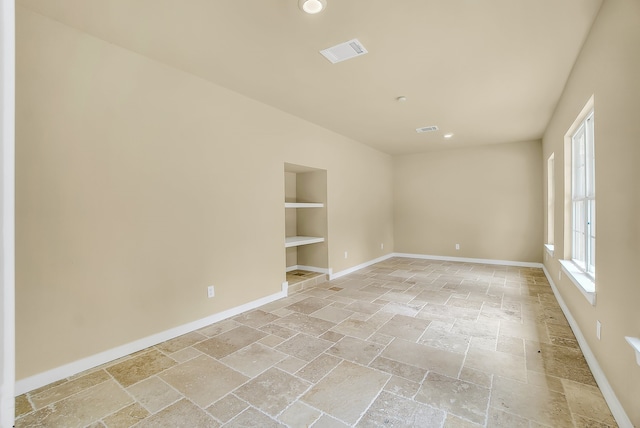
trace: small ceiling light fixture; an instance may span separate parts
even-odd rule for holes
[[[444,138],[446,139],[450,139],[452,138],[454,134],[452,133],[446,133],[448,134],[444,134]]]
[[[400,96],[395,99],[399,102],[403,102],[407,101],[407,97],[405,96]]]
[[[326,0],[298,0],[299,8],[305,12],[309,14],[316,14],[322,11],[326,6]]]

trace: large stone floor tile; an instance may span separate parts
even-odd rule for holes
[[[220,360],[227,365],[247,376],[252,377],[256,376],[286,358],[287,354],[282,353],[259,343],[254,343],[225,357]]]
[[[422,336],[429,325],[431,321],[402,315],[394,315],[393,318],[383,325],[378,331],[378,333],[384,334],[405,339],[409,341],[415,341]]]
[[[304,334],[299,334],[296,336],[292,337],[275,348],[278,351],[295,357],[305,361],[310,361],[314,359],[334,344],[333,342],[328,341]]]
[[[237,387],[246,382],[249,378],[207,356],[203,355],[166,371],[159,377],[199,406],[205,408]]]
[[[136,428],[191,428],[195,427],[202,428],[217,428],[221,425],[214,420],[211,416],[188,400],[183,399],[178,402],[149,417],[136,425]]]
[[[159,373],[175,365],[177,363],[154,348],[149,351],[141,354],[137,356],[110,367],[106,369],[122,386],[127,387],[158,373]]]
[[[489,389],[468,382],[438,374],[430,371],[415,398],[417,401],[467,419],[475,423],[483,424],[486,418],[490,393]]]
[[[181,399],[182,395],[157,376],[153,376],[138,383],[126,389],[130,394],[150,412],[154,413],[163,408]]]
[[[277,416],[281,412],[290,405],[303,393],[308,389],[311,384],[276,368],[271,368],[235,390],[234,394],[259,409],[273,417]]]
[[[468,352],[463,366],[500,376],[506,377],[524,382],[527,380],[527,367],[525,363],[525,358],[497,351],[475,348],[471,348]]]
[[[555,428],[573,427],[571,413],[565,396],[557,392],[541,388],[511,379],[500,377],[495,377],[490,404],[493,408],[514,414],[524,418],[539,422]]]
[[[15,426],[19,428],[44,427],[83,427],[99,420],[113,413],[129,404],[133,403],[133,399],[114,380],[108,380],[41,409],[28,414],[17,420]]]
[[[429,427],[438,427],[442,425],[445,417],[445,412],[429,406],[395,395],[383,391],[374,402],[357,425],[359,427],[396,427],[400,428]]]
[[[389,379],[390,375],[386,374],[358,365],[345,361],[339,365],[323,379],[314,386],[302,397],[302,401],[328,414],[351,424],[355,423],[369,406]]]
[[[197,332],[191,332],[180,336],[157,345],[156,344],[156,348],[167,354],[171,354],[193,345],[197,343],[207,339],[207,336]]]
[[[295,375],[312,383],[316,383],[340,363],[343,359],[324,353],[294,373]]]
[[[384,346],[352,337],[346,336],[326,351],[326,352],[331,355],[347,360],[364,365],[368,365],[382,350]]]
[[[81,391],[110,379],[110,376],[103,370],[99,370],[94,372],[67,382],[64,382],[56,386],[44,390],[36,394],[31,394],[31,401],[36,409],[38,409],[55,402],[70,396]]]
[[[393,360],[410,365],[433,371],[453,377],[457,377],[459,371],[462,365],[465,355],[411,342],[396,338],[382,353],[381,356]]]
[[[599,388],[592,386],[574,382],[569,380],[562,380],[566,398],[572,413],[591,419],[610,426],[615,426],[616,422],[612,415],[606,402]]]
[[[249,407],[249,404],[232,394],[229,394],[214,403],[205,410],[222,423],[225,423],[232,419]]]
[[[320,336],[335,325],[334,323],[300,313],[296,312],[274,321],[273,324],[301,333],[303,333],[314,336]]]
[[[259,340],[266,336],[267,333],[245,326],[240,326],[197,344],[194,347],[204,353],[215,358],[222,358]]]
[[[248,408],[235,418],[226,424],[225,423],[225,428],[286,428],[286,426],[277,421],[270,418],[268,416],[253,408]]]

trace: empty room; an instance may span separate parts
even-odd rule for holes
[[[0,427],[14,427],[639,427],[640,421],[640,218],[640,2],[636,0],[400,0],[101,0],[2,0],[2,218],[3,226]]]

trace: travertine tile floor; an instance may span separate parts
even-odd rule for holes
[[[282,300],[169,341],[17,398],[17,427],[132,427],[348,427],[603,427],[616,425],[541,270],[535,269],[394,258],[342,278],[307,289]]]
[[[304,270],[294,270],[286,273],[286,280],[288,283],[288,290],[290,295],[297,292],[322,284],[328,280],[328,275]]]
[[[297,269],[298,270],[293,270],[286,273],[286,279],[290,286],[297,283],[313,278],[317,277],[322,276],[322,274],[305,270],[301,270]]]

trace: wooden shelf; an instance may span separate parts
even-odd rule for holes
[[[294,247],[303,245],[307,245],[317,243],[324,242],[324,238],[322,237],[295,236],[285,237],[285,248]]]
[[[285,208],[320,208],[324,207],[324,203],[299,203],[285,202]]]

